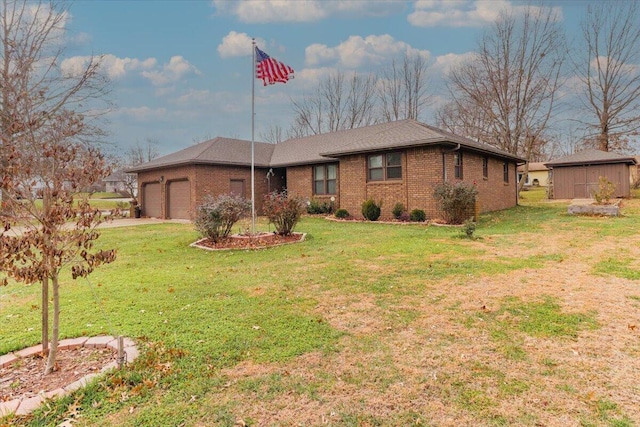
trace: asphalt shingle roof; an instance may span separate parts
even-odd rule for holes
[[[157,158],[149,162],[137,165],[127,170],[129,172],[137,172],[171,166],[175,166],[187,164],[216,164],[250,166],[251,162],[251,142],[249,141],[219,137],[212,139],[184,149],[168,155]],[[254,148],[255,166],[260,167],[268,167],[275,146],[274,144],[262,143],[256,142]]]
[[[320,163],[325,163],[336,157],[352,154],[436,144],[460,145],[467,148],[518,161],[524,161],[523,159],[483,143],[479,143],[421,123],[408,119],[363,127],[292,139],[276,144],[255,142],[255,165],[259,167],[280,167]],[[250,166],[250,141],[218,137],[129,169],[131,173],[164,167],[188,164],[224,164]]]
[[[636,164],[636,159],[632,156],[625,156],[615,153],[592,149],[587,149],[574,154],[555,159],[544,163],[548,167],[558,166],[577,165],[597,164],[610,163],[621,163]]]

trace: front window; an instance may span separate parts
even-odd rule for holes
[[[463,177],[463,156],[462,152],[456,152],[454,155],[454,170],[455,178],[460,179],[464,178]]]
[[[401,160],[402,158],[400,153],[388,153],[384,154],[372,155],[368,157],[368,181],[378,181],[402,179],[402,169]]]
[[[337,165],[333,164],[331,165],[320,165],[314,166],[314,194],[319,195],[332,194],[336,194]]]
[[[505,183],[508,183],[509,181],[509,171],[508,162],[505,161],[503,164],[503,179]]]

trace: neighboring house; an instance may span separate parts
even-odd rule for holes
[[[549,170],[543,162],[530,162],[527,177],[525,182],[525,186],[538,186],[547,187],[548,183]],[[517,171],[518,169],[518,181],[519,183],[524,173],[524,165],[519,165]]]
[[[550,169],[549,197],[555,199],[592,198],[594,193],[599,190],[599,177],[604,177],[614,184],[616,189],[615,197],[630,197],[630,186],[631,168],[635,169],[637,163],[634,157],[592,149],[587,149],[571,155],[545,162],[546,166]]]
[[[104,184],[104,191],[108,192],[119,193],[129,193],[129,188],[137,188],[135,174],[128,173],[123,170],[119,170],[114,172],[102,180]]]
[[[361,217],[361,203],[370,198],[382,203],[382,217],[392,217],[391,211],[396,203],[402,203],[408,210],[423,209],[430,218],[439,215],[433,194],[436,186],[444,182],[464,182],[477,185],[481,212],[504,209],[517,205],[516,166],[525,160],[496,148],[464,138],[412,120],[403,120],[359,128],[288,140],[278,144],[255,143],[255,181],[256,209],[260,212],[263,196],[269,192],[287,189],[289,194],[324,201],[333,200],[335,208],[345,208],[354,216]],[[219,137],[128,169],[138,174],[139,196],[144,215],[162,218],[191,218],[196,207],[208,195],[235,193],[249,198],[251,194],[251,142]]]

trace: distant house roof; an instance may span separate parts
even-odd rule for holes
[[[561,166],[585,165],[598,164],[625,163],[630,164],[636,164],[636,159],[632,156],[625,156],[615,153],[592,149],[587,149],[573,154],[549,161],[544,163],[547,167],[551,168]]]
[[[531,172],[542,171],[546,171],[549,169],[545,166],[545,162],[529,162],[529,166],[528,171]],[[518,166],[518,171],[523,171],[524,169],[524,165],[520,166]]]
[[[104,182],[120,182],[126,180],[127,171],[126,173],[123,169],[115,171],[106,177],[101,180]]]
[[[408,119],[398,121],[286,140],[278,144],[255,142],[255,166],[260,167],[283,167],[327,162],[344,155],[428,145],[443,144],[454,146],[458,144],[462,147],[522,163],[524,160],[505,151],[449,133],[413,120]],[[186,164],[213,164],[250,166],[251,141],[218,137],[129,169],[128,172],[136,172]]]

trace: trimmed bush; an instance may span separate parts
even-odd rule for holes
[[[280,192],[273,192],[266,195],[264,199],[263,208],[263,213],[274,226],[278,235],[291,235],[304,210],[304,203],[302,199],[298,197],[289,197],[286,191]]]
[[[250,211],[250,201],[239,196],[235,195],[221,195],[215,199],[211,196],[206,196],[203,203],[196,207],[196,217],[194,223],[196,230],[203,236],[215,241],[228,236],[233,226],[236,222]]]
[[[377,204],[375,202],[373,199],[369,199],[362,203],[362,214],[365,219],[372,221],[376,221],[380,217],[381,211],[381,203]]]
[[[350,216],[349,212],[345,209],[341,208],[342,209],[338,209],[335,213],[335,217],[337,218],[344,219],[350,217]]]
[[[426,215],[424,211],[425,210],[417,209],[413,209],[410,214],[409,217],[412,222],[422,222],[426,221]]]
[[[457,184],[445,183],[435,187],[434,195],[443,214],[446,221],[452,224],[461,224],[466,220],[473,217],[476,198],[478,192],[476,187],[462,182],[455,183]]]
[[[396,203],[393,208],[392,211],[392,215],[393,215],[395,219],[400,219],[401,216],[406,210],[403,204],[401,203]]]
[[[332,211],[332,207],[330,203],[325,201],[326,202],[321,202],[317,199],[311,199],[307,205],[307,214],[330,214]]]
[[[476,229],[476,222],[470,219],[469,219],[464,222],[462,229],[462,231],[466,237],[473,240],[474,238],[474,233]]]

